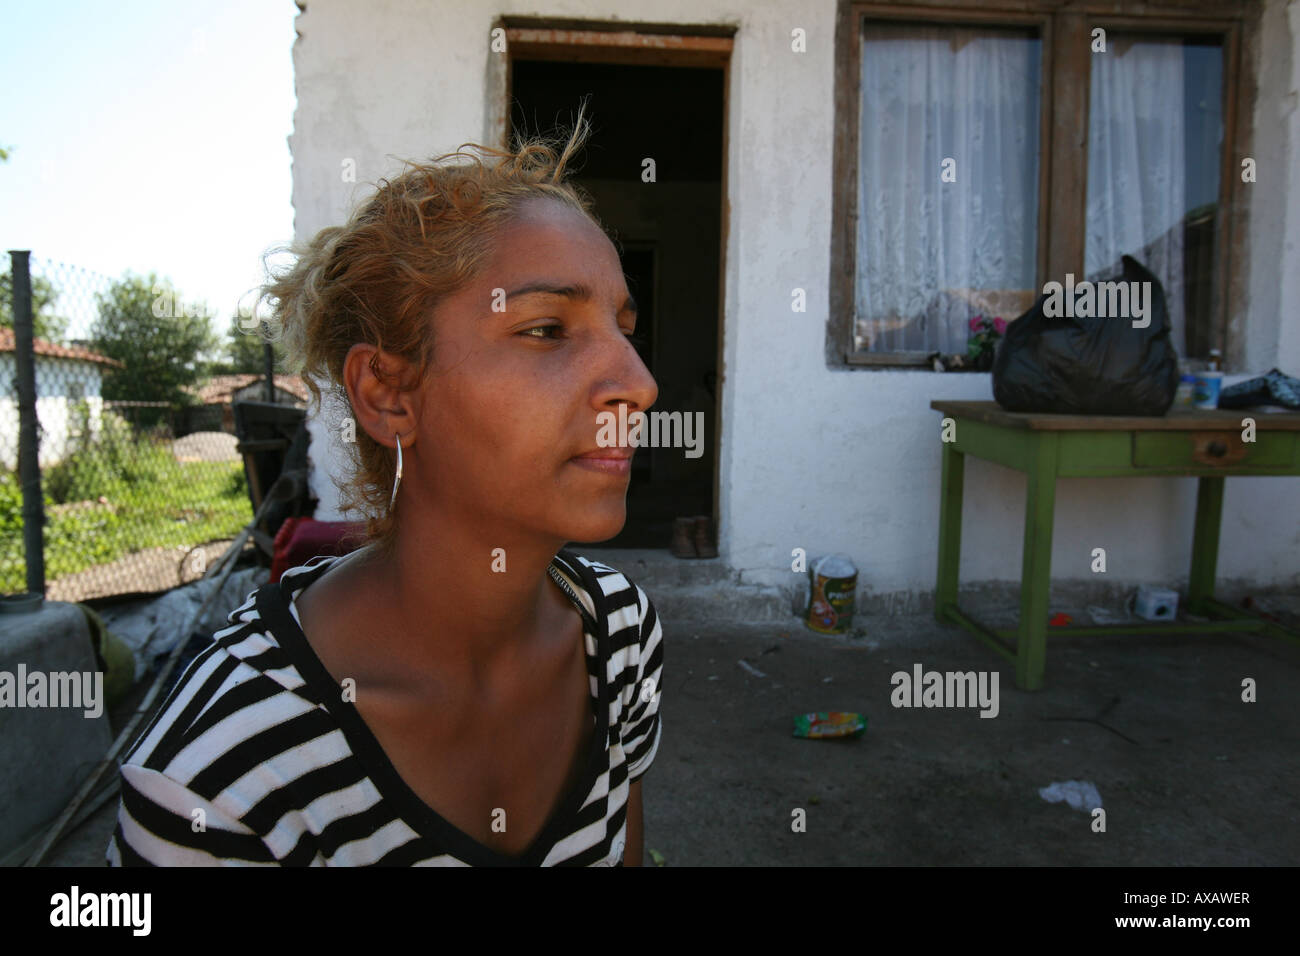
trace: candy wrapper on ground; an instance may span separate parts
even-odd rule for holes
[[[794,737],[817,739],[859,737],[866,729],[866,717],[860,713],[840,712],[817,712],[795,716]]]

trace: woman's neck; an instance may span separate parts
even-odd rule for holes
[[[518,535],[514,539],[490,541],[478,530],[456,532],[445,527],[437,533],[421,532],[413,522],[401,526],[390,550],[371,554],[362,567],[368,601],[383,617],[395,639],[391,652],[411,667],[458,662],[477,674],[511,668],[513,662],[524,660],[537,640],[554,631],[564,617],[572,614],[572,605],[550,578],[546,569],[563,543]]]

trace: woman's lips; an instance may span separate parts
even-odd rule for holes
[[[597,453],[590,453],[570,459],[571,463],[588,470],[615,476],[630,476],[631,458],[634,450],[610,448]]]

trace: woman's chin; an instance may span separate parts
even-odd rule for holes
[[[587,543],[597,543],[606,541],[618,535],[623,529],[626,523],[626,505],[620,501],[617,508],[593,509],[572,524],[567,539],[574,542]]]

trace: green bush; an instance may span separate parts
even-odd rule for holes
[[[0,532],[7,534],[20,535],[23,524],[22,509],[23,505],[22,490],[17,472],[6,469],[0,469]],[[56,503],[43,486],[43,496],[44,504],[47,508]]]
[[[0,475],[0,534],[6,537],[20,533],[22,526],[22,497],[21,488],[15,475],[6,469]]]
[[[248,488],[246,476],[241,463],[231,474],[223,491],[224,496],[241,499],[248,499]]]
[[[63,503],[121,497],[127,486],[160,482],[175,475],[176,464],[168,446],[148,434],[137,438],[130,425],[115,412],[107,411],[102,416],[99,436],[94,436],[87,425],[88,413],[84,402],[78,402],[72,418],[80,436],[68,458],[43,473],[43,484],[56,503]]]

